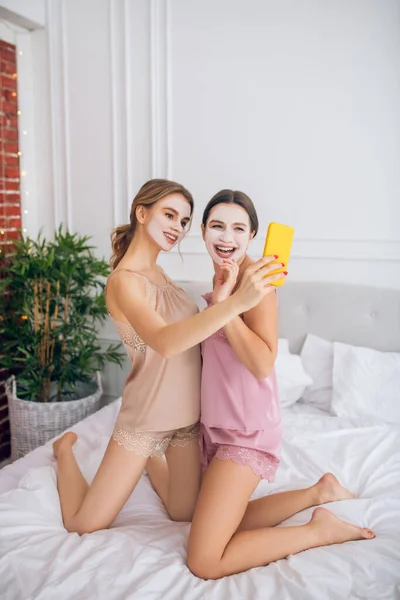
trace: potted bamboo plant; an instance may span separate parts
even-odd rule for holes
[[[0,269],[0,368],[5,368],[14,374],[6,384],[10,419],[12,458],[18,458],[56,435],[99,408],[102,391],[100,372],[107,361],[121,364],[123,354],[118,343],[103,349],[98,340],[98,325],[106,319],[107,313],[104,295],[104,281],[109,272],[108,263],[95,257],[92,247],[88,244],[89,238],[65,232],[60,227],[52,241],[46,241],[41,235],[36,241],[26,237],[15,243],[15,252],[1,260]]]

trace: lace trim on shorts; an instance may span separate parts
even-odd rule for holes
[[[155,455],[163,455],[165,452],[170,442],[171,437],[159,439],[143,434],[143,433],[125,429],[117,426],[114,430],[112,437],[116,442],[127,450],[135,452],[135,453],[145,457],[149,457]]]
[[[190,431],[185,430],[187,431],[177,430],[172,437],[170,442],[171,446],[175,446],[182,447],[186,446],[190,442],[198,440],[200,433],[200,423],[196,423]]]
[[[239,464],[249,466],[251,467],[255,474],[270,482],[274,481],[276,471],[280,463],[279,459],[268,453],[263,451],[230,445],[220,445],[217,450],[215,457],[221,460],[231,460]]]
[[[200,432],[200,424],[196,423],[195,425],[169,432],[165,432],[165,437],[158,438],[141,432],[134,431],[120,427],[115,427],[113,432],[112,437],[116,442],[127,450],[145,457],[150,457],[156,455],[164,455],[169,445],[183,447],[190,443],[198,439]],[[164,432],[160,432],[161,437]]]

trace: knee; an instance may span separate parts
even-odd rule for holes
[[[172,507],[167,510],[169,516],[172,521],[179,522],[191,522],[193,517],[194,511],[194,507],[184,508],[172,508]]]
[[[78,533],[80,536],[87,533],[91,533],[105,528],[93,522],[88,522],[84,523],[75,517],[73,517],[68,519],[64,520],[64,526],[68,533]]]
[[[213,580],[221,578],[223,575],[219,571],[217,562],[197,555],[188,553],[186,564],[192,574],[199,578],[206,580],[212,579]]]

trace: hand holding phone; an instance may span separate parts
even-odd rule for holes
[[[292,227],[279,223],[273,222],[269,225],[264,249],[263,256],[279,256],[275,262],[281,266],[269,274],[282,273],[287,270],[294,234],[294,230]],[[285,278],[283,277],[270,284],[276,286],[281,286],[284,284]],[[286,266],[282,267],[282,262]]]

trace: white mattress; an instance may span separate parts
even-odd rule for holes
[[[23,459],[0,470],[0,597],[4,600],[40,599],[59,600],[125,600],[129,599],[198,600],[339,599],[392,600],[400,597],[400,428],[364,419],[353,420],[331,417],[300,404],[284,414],[285,441],[283,446],[282,461],[275,484],[261,483],[254,496],[311,485],[326,469],[335,472],[344,484],[358,495],[358,500],[330,504],[330,508],[342,518],[373,528],[377,534],[376,539],[310,550],[268,566],[216,581],[203,581],[194,577],[184,565],[189,524],[171,523],[145,475],[140,482],[112,529],[82,536],[67,533],[63,528],[57,492],[54,465],[49,446],[38,449]],[[76,452],[86,476],[91,479],[104,452],[118,407],[118,401],[74,427],[80,436]],[[311,509],[289,519],[288,524],[302,524],[310,518]]]

